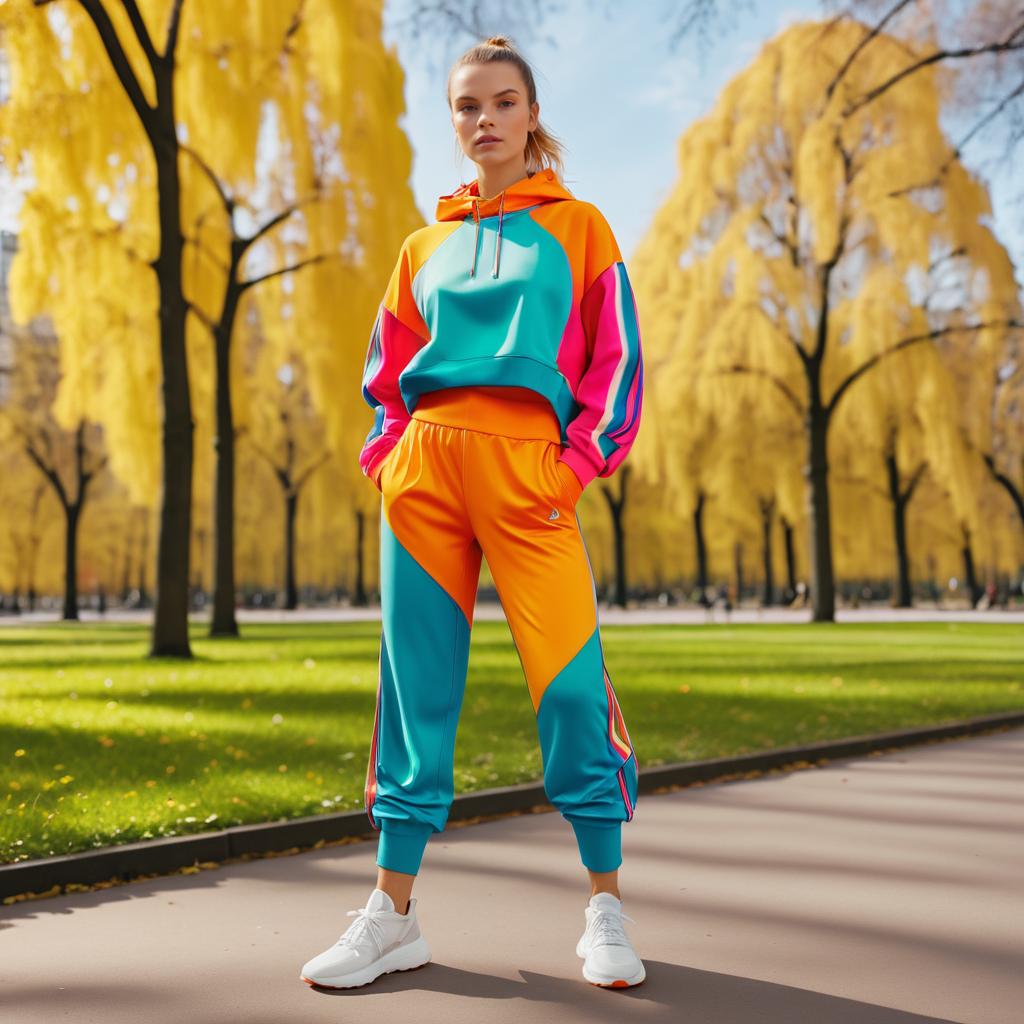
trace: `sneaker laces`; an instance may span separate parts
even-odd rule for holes
[[[592,909],[592,913],[590,925],[593,940],[607,944],[631,946],[632,944],[625,932],[621,921],[626,920],[636,923],[635,920],[621,910],[599,909]]]
[[[362,938],[369,937],[376,947],[378,956],[382,955],[384,943],[383,928],[381,917],[386,911],[370,911],[365,907],[358,910],[348,910],[345,916],[356,916],[355,920],[337,941],[336,945],[346,945],[355,949]]]

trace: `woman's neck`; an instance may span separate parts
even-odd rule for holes
[[[478,166],[477,186],[480,197],[485,200],[493,198],[509,186],[528,176],[528,172],[524,161],[519,166],[510,168],[503,166],[491,169]]]

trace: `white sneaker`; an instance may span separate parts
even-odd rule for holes
[[[375,887],[363,909],[347,911],[347,915],[357,917],[333,946],[310,960],[302,967],[300,978],[307,983],[327,988],[348,988],[366,985],[384,973],[414,969],[430,961],[431,953],[420,931],[416,915],[416,899],[412,897],[407,914],[397,913],[390,895]]]
[[[581,971],[585,979],[593,985],[620,988],[638,984],[645,979],[646,970],[623,927],[623,920],[634,920],[621,911],[621,901],[610,893],[602,892],[593,895],[585,909],[587,921],[586,929],[577,944],[576,954],[585,960]]]

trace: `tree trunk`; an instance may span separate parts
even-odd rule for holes
[[[796,595],[795,544],[794,536],[795,532],[793,526],[783,517],[781,521],[783,529],[784,547],[786,564],[788,600],[792,600]]]
[[[356,507],[355,514],[356,535],[355,558],[355,576],[352,600],[353,605],[364,608],[368,603],[368,597],[365,584],[365,554],[364,549],[366,534],[365,522],[366,514],[360,509]]]
[[[812,621],[835,621],[835,602],[832,556],[830,505],[828,479],[827,444],[828,418],[820,400],[818,380],[813,376],[810,380],[807,426],[808,457],[804,472],[807,483],[808,519],[810,534]]]
[[[214,594],[210,636],[239,636],[239,631],[235,613],[236,593],[234,565],[235,433],[231,395],[230,366],[231,337],[240,294],[232,272],[225,297],[225,306],[215,335],[216,361],[215,395],[216,405],[214,554]]]
[[[993,457],[986,453],[983,458],[994,480],[1004,488],[1011,499],[1022,524],[1024,524],[1024,494],[1014,483],[1007,474],[1003,473],[997,468]]]
[[[129,513],[125,539],[125,551],[122,575],[121,594],[121,605],[126,605],[129,599],[131,590],[132,552],[135,528],[134,530],[136,517]]]
[[[704,534],[703,515],[706,498],[705,494],[702,490],[699,494],[693,513],[693,524],[697,569],[697,583],[699,591],[699,603],[704,607],[708,607],[707,589],[708,583],[707,550]]]
[[[625,608],[627,603],[627,589],[625,543],[624,513],[630,467],[624,465],[619,471],[619,487],[617,496],[613,494],[611,486],[605,486],[600,489],[607,503],[612,523],[615,570],[614,591],[609,603]]]
[[[285,524],[286,528],[285,545],[285,589],[286,595],[285,606],[286,610],[295,610],[298,606],[298,596],[296,582],[295,551],[296,524],[298,500],[298,493],[294,489],[286,494]]]
[[[894,607],[907,608],[912,607],[912,599],[906,527],[906,519],[907,497],[901,493],[898,467],[895,455],[891,453],[886,456],[887,473],[893,512],[894,539],[897,559],[897,569],[896,592],[894,596]]]
[[[156,599],[150,657],[191,657],[189,634],[189,573],[194,427],[192,416],[185,335],[186,307],[183,291],[179,148],[176,133],[173,62],[154,75],[157,95],[155,115],[159,120],[158,134],[151,137],[157,169],[160,246],[155,266],[159,288],[159,312],[163,410],[162,449],[162,488],[157,559]]]
[[[962,554],[964,565],[965,585],[970,607],[975,607],[980,596],[970,540],[966,539],[962,549]]]
[[[149,608],[151,603],[147,587],[147,577],[149,552],[150,524],[150,517],[149,508],[141,510],[141,545],[138,564],[138,581],[139,601],[138,608]]]
[[[79,504],[64,504],[66,522],[65,551],[65,578],[63,620],[79,621],[77,582],[77,531],[79,519],[80,508]]]
[[[623,467],[620,471],[620,484],[619,499],[616,505],[616,513],[613,518],[616,575],[614,604],[626,609],[628,601],[628,589],[626,565],[626,545],[625,510],[627,495],[627,485],[628,467]]]
[[[775,499],[762,503],[761,509],[762,515],[762,544],[764,587],[762,599],[762,605],[766,607],[774,605],[774,589],[772,543],[772,528],[774,516]]]

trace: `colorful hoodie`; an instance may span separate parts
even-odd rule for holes
[[[370,477],[401,436],[422,393],[446,387],[473,385],[508,385],[529,388],[548,399],[562,427],[562,456],[585,488],[595,476],[608,477],[625,458],[639,429],[643,387],[643,364],[635,300],[615,238],[605,218],[592,203],[575,199],[549,168],[524,177],[490,199],[480,199],[477,180],[438,200],[435,223],[414,231],[405,239],[373,326],[362,378],[362,395],[376,415],[358,459],[363,472]]]

